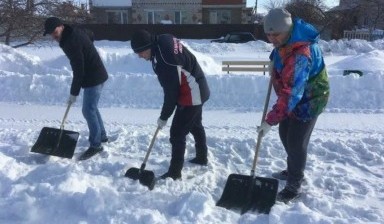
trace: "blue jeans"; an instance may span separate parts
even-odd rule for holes
[[[98,104],[103,86],[103,84],[91,87],[85,88],[84,87],[83,102],[82,111],[83,115],[87,122],[89,131],[89,137],[90,147],[101,147],[101,140],[107,138],[102,118],[98,109]]]

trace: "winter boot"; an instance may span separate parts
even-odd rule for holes
[[[159,177],[162,179],[171,178],[174,180],[176,180],[181,179],[182,175],[181,177],[181,172],[179,173],[172,173],[168,171],[169,172],[167,172]]]
[[[300,190],[293,189],[288,186],[287,185],[284,189],[277,194],[276,200],[279,201],[283,202],[287,204],[287,203],[296,199],[300,197]]]
[[[181,176],[181,172],[183,165],[183,161],[176,161],[175,159],[171,159],[171,163],[168,172],[167,172],[160,177],[161,179],[165,179],[169,177],[173,179],[174,180],[181,179],[182,175]]]
[[[108,143],[109,142],[109,138],[107,137],[103,138],[102,138],[101,142],[104,143]]]
[[[196,153],[196,157],[188,161],[191,163],[198,164],[198,165],[207,166],[208,162],[207,155],[207,146],[204,144],[197,144],[195,145]]]
[[[276,179],[283,180],[287,180],[288,178],[288,172],[287,170],[283,170],[279,172],[272,173],[272,177]]]
[[[97,154],[103,151],[103,147],[101,146],[97,147],[89,147],[79,158],[79,160],[84,160],[88,159]]]
[[[272,175],[271,176],[276,179],[286,181],[288,178],[288,171],[286,170],[281,170],[283,171],[272,173]],[[306,178],[305,177],[300,181],[302,184],[306,184]]]
[[[198,164],[198,165],[207,166],[208,162],[207,158],[200,158],[196,157],[188,161],[191,163]]]

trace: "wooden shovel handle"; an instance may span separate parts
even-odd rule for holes
[[[59,148],[59,144],[60,144],[64,129],[64,124],[68,114],[70,108],[72,103],[70,101],[67,106],[67,108],[64,115],[60,128],[60,132],[57,144],[54,150],[57,150]]]
[[[64,116],[61,123],[60,129],[63,130],[64,128],[64,124],[66,120],[68,113],[72,103],[69,102],[66,109]]]
[[[153,146],[156,139],[158,133],[160,129],[158,126],[152,138],[151,142],[149,146],[145,157],[140,169],[143,170],[145,169],[145,165],[151,152]]]
[[[261,132],[259,133],[258,134],[257,141],[255,149],[255,154],[251,171],[251,176],[254,177],[256,165],[258,157],[258,154],[262,139],[263,135],[263,133]],[[268,108],[271,93],[272,85],[272,80],[270,77],[267,94],[264,106],[264,108],[262,116],[261,123],[265,120],[266,115]]]

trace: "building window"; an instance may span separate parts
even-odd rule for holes
[[[219,11],[218,15],[219,17],[219,23],[224,24],[230,24],[231,22],[231,14],[229,10],[222,10],[224,11]]]
[[[107,11],[107,18],[108,24],[128,24],[128,13],[125,11]]]
[[[231,14],[229,10],[216,10],[214,11],[210,11],[209,14],[209,23],[212,24],[230,24],[231,22]]]
[[[217,13],[216,11],[213,11],[209,12],[209,24],[215,24],[219,23],[216,21],[218,21],[217,17]]]
[[[147,11],[147,24],[160,24],[162,19],[161,18],[161,12],[159,11]]]
[[[147,24],[154,24],[155,22],[154,18],[155,16],[154,15],[154,11],[150,11],[148,12],[147,13]]]
[[[184,11],[176,11],[175,14],[175,19],[174,23],[177,24],[186,24],[187,17],[186,16],[186,12]]]

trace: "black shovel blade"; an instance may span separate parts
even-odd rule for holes
[[[155,183],[155,176],[153,172],[151,171],[144,170],[137,168],[131,168],[126,171],[125,176],[134,180],[138,180],[139,178],[139,181],[142,185],[147,186],[151,191],[154,187]]]
[[[74,131],[64,130],[54,128],[44,127],[41,131],[38,138],[36,143],[32,146],[31,152],[41,153],[42,154],[56,156],[64,158],[68,158],[70,159],[73,157],[79,135],[79,133]],[[61,133],[61,138],[59,137]]]
[[[268,213],[275,202],[278,186],[278,182],[276,179],[268,178],[257,177],[255,178],[251,176],[235,174],[230,174],[228,178],[222,195],[216,205],[227,209],[231,209],[240,210],[241,214],[246,212],[251,209],[256,210],[261,213]]]

